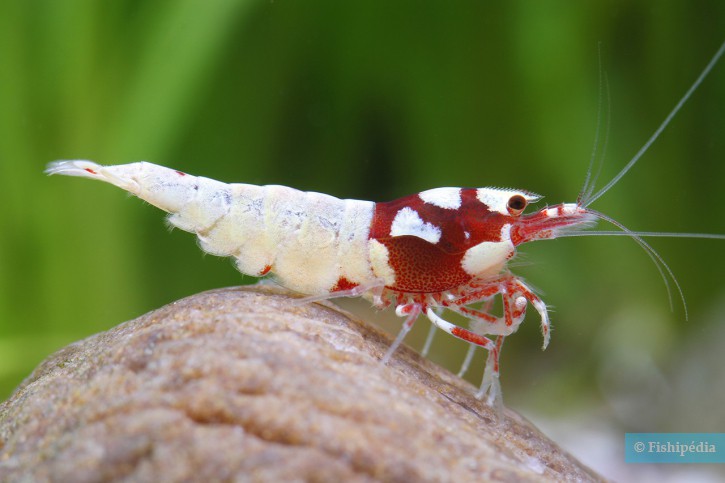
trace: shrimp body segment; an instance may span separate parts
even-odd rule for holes
[[[489,350],[485,379],[477,396],[488,394],[489,404],[501,403],[498,386],[499,356],[504,337],[516,331],[530,302],[540,315],[545,348],[549,340],[549,321],[545,304],[522,281],[506,270],[506,264],[515,254],[517,245],[530,241],[555,237],[561,229],[586,227],[596,216],[577,204],[561,204],[524,215],[525,207],[540,197],[524,191],[493,188],[436,188],[388,202],[341,200],[325,194],[299,191],[288,187],[228,184],[144,162],[105,167],[89,161],[63,161],[50,164],[46,172],[95,179],[111,183],[168,212],[169,224],[197,235],[202,249],[214,255],[235,257],[239,271],[252,276],[272,275],[283,286],[314,299],[362,295],[379,307],[395,306],[397,315],[405,318],[402,331],[382,360],[387,361],[420,314],[424,314],[435,326],[456,337]],[[473,331],[446,321],[439,313],[447,309],[471,319]],[[472,306],[501,295],[503,313],[497,316],[489,313],[490,302],[483,309]],[[495,343],[485,335],[497,336]]]

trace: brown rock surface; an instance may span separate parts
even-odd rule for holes
[[[500,417],[473,396],[472,386],[403,347],[386,367],[378,361],[391,342],[387,336],[329,304],[295,304],[285,291],[268,287],[244,287],[212,291],[186,298],[65,348],[45,360],[0,408],[0,481],[167,481],[491,481],[600,480],[516,413],[508,410]]]

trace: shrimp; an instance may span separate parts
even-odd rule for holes
[[[281,285],[306,296],[304,302],[344,296],[363,296],[378,308],[395,307],[395,314],[404,319],[402,329],[381,360],[386,364],[418,318],[423,315],[438,329],[488,351],[483,380],[476,396],[492,406],[502,407],[499,360],[504,339],[518,329],[530,304],[539,314],[544,350],[550,341],[550,323],[546,305],[524,281],[509,271],[506,264],[515,256],[517,247],[527,242],[579,235],[622,235],[634,238],[653,260],[667,282],[665,274],[673,280],[684,303],[684,297],[670,269],[642,237],[647,236],[678,236],[725,239],[725,235],[633,232],[589,206],[618,182],[646,151],[724,53],[724,42],[704,71],[640,151],[609,183],[595,193],[591,169],[577,202],[543,207],[525,214],[526,207],[541,197],[522,189],[438,187],[387,202],[340,199],[324,194],[273,185],[228,184],[146,162],[106,166],[83,160],[51,162],[45,173],[84,177],[110,183],[169,213],[169,224],[197,235],[202,250],[215,255],[235,257],[239,272],[258,277],[270,275]],[[441,314],[447,310],[470,319],[470,330],[449,322]],[[622,231],[582,231],[600,220],[613,224]],[[501,297],[502,315],[491,313],[494,298]]]

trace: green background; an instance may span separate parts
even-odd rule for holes
[[[247,283],[227,260],[201,254],[192,235],[166,229],[161,212],[102,183],[42,175],[46,163],[58,159],[91,159],[108,165],[145,160],[220,180],[283,185],[345,197],[383,201],[438,186],[493,186],[521,188],[546,195],[545,202],[574,201],[584,179],[598,123],[599,85],[598,42],[611,93],[611,130],[600,185],[607,181],[634,155],[682,95],[725,38],[725,2],[530,1],[526,2],[443,1],[129,1],[33,0],[0,3],[0,400],[4,398],[49,353],[71,342],[106,329],[172,301],[208,289]],[[518,334],[508,340],[502,355],[502,382],[506,404],[525,412],[563,417],[580,412],[616,422],[629,430],[705,431],[725,427],[723,370],[725,291],[725,240],[650,240],[675,273],[688,300],[689,321],[676,298],[670,312],[665,287],[653,264],[636,244],[624,238],[571,238],[523,246],[515,269],[552,305],[553,335],[549,349],[542,353],[537,316],[533,310]],[[668,129],[622,182],[593,206],[635,230],[725,233],[725,60],[721,62]],[[466,345],[439,334],[430,357],[455,372],[462,359]],[[371,321],[380,319],[393,332],[392,316],[358,303],[353,308]],[[419,349],[429,326],[422,320],[408,342]],[[469,378],[478,385],[483,359],[480,353]]]

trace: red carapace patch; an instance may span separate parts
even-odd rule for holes
[[[386,239],[381,242],[388,248],[388,263],[395,273],[395,289],[407,292],[431,293],[445,291],[464,284],[470,281],[472,277],[462,269],[461,263],[464,253],[446,253],[436,245],[415,236],[400,236]]]
[[[98,173],[92,169],[90,168],[85,168],[83,169],[91,174],[95,175],[99,174]]]
[[[270,272],[272,268],[271,265],[266,265],[263,269],[259,274],[259,276],[263,276]]]
[[[182,176],[186,176],[186,173],[176,170],[175,172],[179,175]]]
[[[389,253],[389,264],[395,273],[395,286],[390,288],[407,292],[429,293],[449,290],[469,282],[472,277],[462,269],[461,262],[467,250],[483,242],[500,242],[503,225],[511,222],[511,217],[492,210],[478,199],[476,188],[465,188],[460,190],[461,198],[461,206],[456,209],[446,209],[424,201],[416,194],[385,203],[376,203],[371,229],[370,237],[385,245]],[[438,242],[434,244],[416,236],[391,236],[391,227],[396,216],[402,208],[409,208],[415,211],[422,221],[440,229],[441,236]]]
[[[461,198],[461,206],[457,209],[446,209],[423,201],[418,194],[408,196],[390,202],[376,203],[371,229],[370,237],[381,241],[390,237],[391,227],[398,212],[404,208],[409,208],[415,211],[424,223],[429,223],[441,230],[441,237],[437,244],[443,251],[451,253],[461,253],[483,241],[496,242],[500,241],[501,229],[504,224],[510,223],[511,217],[489,209],[490,208],[477,198],[477,188],[465,188],[460,190]]]

